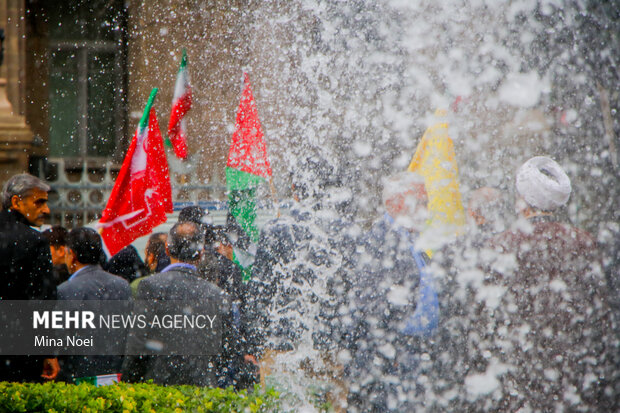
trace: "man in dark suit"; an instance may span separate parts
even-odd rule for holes
[[[66,261],[71,277],[58,287],[58,300],[130,300],[131,292],[128,282],[120,277],[116,276],[104,271],[100,265],[104,256],[101,239],[98,233],[93,229],[84,227],[71,230],[67,238],[67,244]],[[118,373],[122,364],[122,356],[69,356],[64,358],[62,376],[66,379],[71,379]],[[108,340],[125,340],[120,331],[119,336],[104,338]]]
[[[170,264],[170,259],[166,253],[166,246],[167,234],[162,232],[157,232],[150,235],[144,251],[145,257],[144,263],[146,268],[146,274],[133,280],[130,284],[132,292],[132,297],[136,297],[139,284],[143,279],[151,275],[151,274],[160,272]]]
[[[47,204],[50,187],[34,176],[27,174],[18,174],[8,180],[2,189],[2,210],[0,214],[0,294],[0,300],[39,300],[54,299],[56,295],[56,285],[53,278],[49,242],[36,230],[31,226],[40,227],[50,212]],[[58,373],[58,364],[55,359],[44,359],[40,357],[23,356],[7,357],[0,358],[0,381],[38,381],[42,378],[53,379]]]
[[[53,274],[56,285],[59,285],[68,279],[70,275],[67,268],[65,256],[66,246],[66,240],[69,230],[59,225],[55,225],[42,232],[43,236],[48,239],[50,246],[51,257],[53,268]]]
[[[230,375],[228,361],[237,354],[236,350],[237,342],[230,301],[225,292],[214,284],[200,277],[196,267],[200,261],[204,244],[204,236],[198,225],[192,222],[177,223],[171,230],[167,240],[167,252],[172,263],[160,273],[144,278],[139,285],[136,300],[155,300],[163,302],[172,300],[204,303],[215,302],[221,310],[223,322],[222,353],[218,356],[185,356],[181,355],[127,356],[123,368],[123,380],[134,382],[146,381],[152,379],[155,383],[165,385],[187,384],[214,387],[223,384],[224,379]],[[128,345],[135,345],[134,337],[130,337]]]

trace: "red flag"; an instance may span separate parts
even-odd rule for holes
[[[139,237],[150,233],[154,227],[167,221],[166,212],[172,213],[172,197],[168,165],[164,150],[162,138],[154,109],[150,109],[157,91],[156,87],[151,94],[140,123],[131,143],[105,209],[99,222],[102,238],[110,254],[113,255]]]
[[[168,133],[169,139],[165,142],[174,148],[175,155],[181,159],[186,159],[188,155],[187,150],[186,130],[184,117],[191,108],[192,102],[192,92],[186,66],[186,53],[184,49],[180,66],[177,76],[175,87],[171,114],[168,127]]]
[[[227,168],[236,170],[267,179],[273,175],[267,153],[267,149],[263,138],[263,134],[255,101],[252,92],[248,75],[244,72],[244,78],[245,86],[242,95],[237,114],[235,131],[232,138],[227,164]]]

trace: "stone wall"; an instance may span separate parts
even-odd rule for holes
[[[4,61],[0,71],[0,184],[4,183],[8,177],[17,173],[27,171],[29,156],[33,151],[32,132],[25,122],[24,113],[25,103],[24,99],[25,81],[25,44],[24,37],[25,29],[23,21],[24,11],[24,0],[5,0],[0,3],[0,27],[5,30],[4,51]]]

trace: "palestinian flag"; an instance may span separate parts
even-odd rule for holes
[[[192,95],[189,77],[186,66],[187,62],[186,51],[183,50],[182,60],[177,75],[171,113],[168,128],[168,138],[166,141],[167,146],[173,147],[176,156],[181,159],[186,159],[188,155],[187,150],[186,130],[184,117],[191,108],[192,102]]]
[[[258,241],[259,231],[255,223],[256,217],[256,207],[255,196],[258,185],[270,179],[272,172],[260,122],[248,75],[244,72],[244,87],[237,113],[235,129],[230,147],[226,170],[226,179],[229,196],[229,211],[249,242],[241,248],[234,249],[233,260],[244,270],[244,280],[249,280],[253,258],[251,245]]]
[[[109,253],[113,255],[138,238],[151,232],[153,228],[167,220],[166,213],[171,213],[173,209],[169,171],[160,131],[155,112],[152,108],[153,101],[157,92],[156,87],[151,94],[138,127],[130,145],[101,218],[98,225],[105,245]]]

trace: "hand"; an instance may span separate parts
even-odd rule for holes
[[[57,358],[48,358],[44,359],[43,366],[43,372],[41,375],[41,377],[47,380],[54,380],[58,375],[60,368]]]

